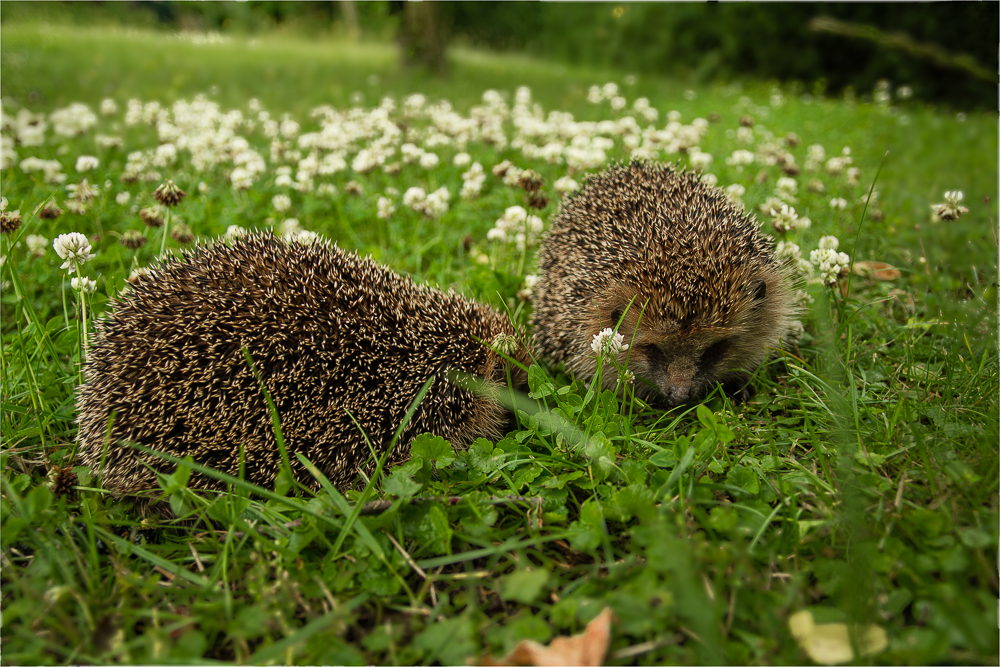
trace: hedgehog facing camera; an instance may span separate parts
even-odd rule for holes
[[[698,174],[663,165],[637,162],[613,167],[589,180],[557,213],[540,251],[533,323],[536,351],[551,362],[564,362],[568,372],[587,380],[595,376],[597,362],[590,345],[594,336],[606,328],[617,329],[629,347],[616,355],[637,378],[636,393],[674,406],[702,398],[719,383],[735,398],[747,398],[750,375],[784,339],[795,316],[789,268],[775,258],[771,239],[762,235],[754,219],[731,203],[721,190],[701,183]],[[611,364],[604,367],[603,386],[613,388],[619,377]]]
[[[411,403],[431,376],[435,378],[401,435],[386,465],[407,460],[412,438],[428,431],[462,448],[479,437],[500,438],[508,415],[496,397],[510,374],[516,380],[525,374],[493,348],[501,349],[523,364],[529,357],[508,317],[457,294],[422,286],[382,266],[324,242],[285,242],[269,234],[249,234],[229,246],[220,242],[167,261],[137,281],[102,322],[87,356],[85,380],[77,399],[81,463],[100,469],[104,487],[121,496],[157,488],[156,472],[170,472],[175,465],[127,444],[132,442],[222,471],[271,488],[282,462],[264,386],[276,409],[292,470],[298,480],[314,489],[319,485],[295,456],[300,452],[340,488],[352,484],[360,470],[370,474],[390,444]],[[221,482],[194,473],[190,486],[223,489]],[[455,377],[477,376],[483,380],[475,393]]]

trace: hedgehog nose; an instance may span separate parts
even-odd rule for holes
[[[690,397],[690,387],[686,385],[671,385],[667,388],[666,395],[667,401],[672,407],[675,406],[680,405],[688,401]]]

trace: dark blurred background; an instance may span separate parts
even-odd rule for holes
[[[460,44],[502,51],[515,51],[597,68],[610,67],[638,74],[655,73],[695,81],[728,81],[749,77],[798,84],[809,93],[842,94],[849,86],[860,95],[872,91],[880,79],[911,87],[916,100],[958,109],[998,109],[998,45],[1000,41],[1000,2],[875,3],[691,3],[391,2],[387,1],[281,2],[166,2],[133,0],[126,2],[2,2],[0,22],[33,20],[251,34],[279,31],[317,38],[336,36],[398,41],[407,62],[446,72],[448,46]]]

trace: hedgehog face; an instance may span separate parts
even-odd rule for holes
[[[641,289],[618,286],[606,289],[604,303],[592,310],[593,318],[589,324],[595,333],[606,327],[616,328],[630,343],[630,349],[620,354],[620,361],[645,382],[637,391],[650,397],[658,392],[670,407],[702,398],[720,382],[729,393],[740,391],[749,379],[749,371],[759,365],[771,345],[776,344],[779,324],[774,317],[776,303],[784,303],[781,274],[767,270],[735,290],[728,302],[733,306],[726,309],[671,311],[657,307],[657,303],[644,296]],[[617,383],[617,374],[611,371],[608,384]]]

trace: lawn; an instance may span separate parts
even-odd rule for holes
[[[802,663],[815,660],[888,664],[998,663],[997,116],[931,108],[908,97],[904,81],[834,99],[820,89],[749,82],[708,85],[572,67],[456,47],[444,79],[402,69],[392,44],[302,40],[279,35],[254,39],[6,23],[0,30],[0,76],[3,80],[2,185],[2,421],[0,425],[3,659],[5,663],[202,663],[461,664],[507,653],[519,642],[576,634],[607,605],[614,613],[607,663]],[[551,204],[537,213],[547,222],[574,181],[633,155],[699,169],[757,216],[765,232],[799,249],[804,292],[803,336],[754,375],[755,397],[737,405],[717,391],[700,404],[664,411],[633,399],[627,390],[598,392],[544,363],[531,366],[529,404],[505,438],[457,451],[439,437],[419,437],[411,461],[352,489],[261,493],[240,482],[225,494],[196,494],[186,487],[188,467],[161,477],[162,497],[184,521],[145,517],[104,491],[94,471],[74,465],[74,393],[88,336],[133,272],[189,245],[260,228],[303,239],[320,235],[414,277],[509,310],[519,325],[530,319],[534,252],[489,233],[525,193],[492,170],[503,161],[541,173]],[[802,611],[830,633],[848,623],[853,641],[832,658],[788,623]],[[830,236],[854,264],[828,286],[808,258]],[[67,272],[52,242],[72,231],[88,237],[93,258]],[[188,194],[158,228],[152,192],[168,178]],[[768,209],[793,206],[791,229],[778,233]],[[448,193],[432,206],[410,188]],[[574,424],[566,433],[552,429],[552,414]],[[371,146],[391,147],[371,169]],[[364,502],[389,500],[377,513]]]

